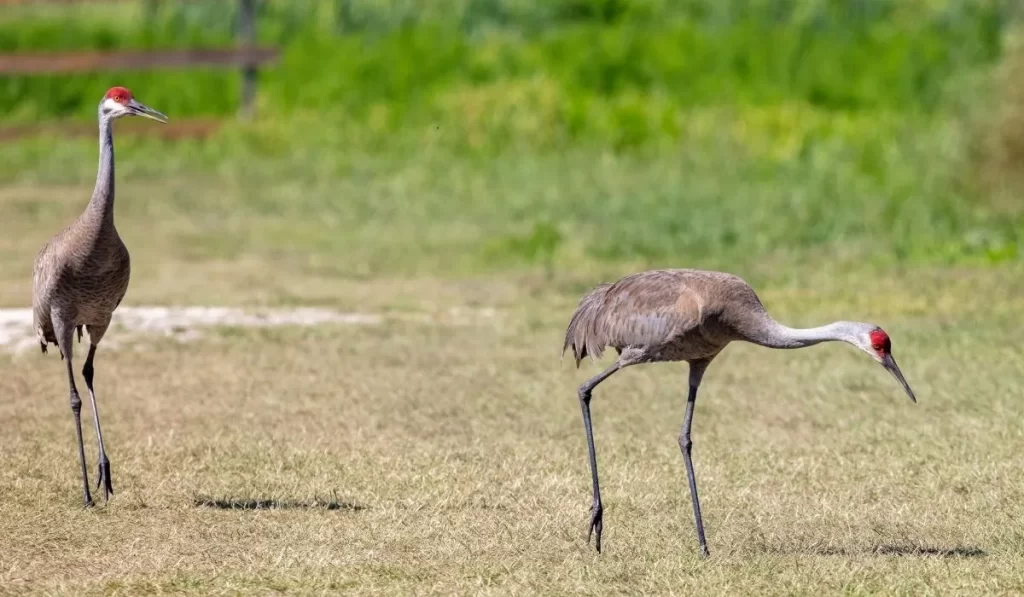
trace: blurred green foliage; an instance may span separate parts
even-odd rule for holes
[[[118,139],[119,175],[165,177],[184,173],[214,190],[216,200],[179,198],[184,208],[252,226],[241,238],[224,233],[189,245],[209,257],[233,257],[239,248],[342,256],[357,273],[543,266],[547,270],[598,262],[721,267],[832,256],[871,262],[988,263],[1019,259],[1024,235],[1024,210],[992,210],[963,167],[966,130],[948,98],[979,103],[965,80],[1001,61],[1014,3],[991,0],[456,0],[437,4],[408,0],[271,0],[260,3],[260,42],[283,47],[283,61],[260,74],[260,121],[230,126],[211,140],[168,143],[134,138]],[[0,51],[229,45],[234,32],[235,2],[163,2],[8,8],[0,17]],[[53,77],[10,77],[0,80],[0,115],[6,122],[69,117],[91,119],[102,91],[116,83],[131,87],[141,100],[177,118],[234,113],[239,79],[232,70],[195,70],[142,73],[100,73]],[[44,139],[0,146],[0,181],[87,181],[95,165],[94,142],[58,143]]]
[[[884,109],[932,111],[951,72],[998,58],[1008,9],[996,2],[953,0],[938,2],[891,0],[469,0],[430,3],[396,0],[297,0],[259,2],[258,32],[262,42],[283,47],[285,62],[263,74],[261,86],[269,111],[342,110],[363,114],[379,105],[406,117],[459,108],[444,100],[460,90],[525,85],[540,77],[550,85],[554,109],[567,134],[585,133],[592,113],[626,127],[653,116],[634,98],[651,94],[661,97],[659,111],[724,103],[802,102],[827,109],[857,110]],[[7,8],[0,18],[0,51],[224,46],[232,43],[238,7],[235,1],[149,3],[144,1]],[[72,115],[92,116],[98,89],[115,79],[129,81],[154,104],[179,117],[196,114],[231,114],[236,102],[237,75],[229,70],[194,70],[120,74],[102,73],[55,77],[6,77],[0,84],[0,116],[25,118]]]

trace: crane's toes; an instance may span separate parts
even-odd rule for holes
[[[99,490],[101,485],[103,486],[104,494],[104,500],[108,501],[110,496],[114,494],[112,487],[112,483],[110,475],[110,465],[109,460],[103,459],[99,465],[99,477],[96,490]]]
[[[603,508],[601,502],[595,502],[591,514],[591,518],[588,533],[588,543],[589,543],[592,535],[595,536],[595,547],[597,552],[601,553],[601,544],[603,525]]]

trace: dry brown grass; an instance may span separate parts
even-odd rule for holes
[[[96,381],[116,493],[109,505],[83,510],[62,364],[55,354],[0,355],[0,419],[3,423],[0,493],[0,593],[7,594],[411,594],[1018,594],[1024,590],[1024,487],[1019,478],[1024,450],[1024,367],[1018,333],[1024,286],[1021,268],[837,273],[836,268],[791,272],[758,290],[779,318],[802,325],[838,318],[874,320],[892,333],[897,357],[921,401],[913,406],[886,373],[847,347],[830,345],[790,353],[737,344],[711,367],[697,406],[694,456],[713,558],[699,560],[685,476],[676,441],[685,401],[686,365],[641,366],[616,375],[595,392],[593,407],[606,510],[605,553],[597,556],[584,542],[591,487],[575,387],[598,369],[590,363],[579,373],[558,357],[562,329],[581,288],[598,280],[579,271],[546,284],[540,276],[468,279],[341,279],[308,263],[283,262],[268,254],[238,255],[229,262],[192,260],[180,241],[202,225],[182,213],[161,212],[160,202],[135,202],[119,213],[136,265],[127,303],[256,304],[322,303],[343,309],[404,314],[378,326],[327,326],[317,329],[221,330],[192,345],[141,337],[99,352]],[[0,305],[26,305],[32,256],[53,225],[82,207],[79,193],[0,189],[3,216],[20,233],[0,237]],[[495,306],[494,317],[465,317],[450,307]],[[92,473],[96,449],[87,408],[84,424]],[[163,214],[159,228],[141,226],[146,209]]]
[[[542,304],[570,305],[571,295],[526,300],[488,320],[459,325],[394,321],[382,327],[330,327],[314,330],[228,330],[194,345],[142,340],[98,359],[97,384],[117,495],[107,507],[81,509],[72,428],[59,359],[32,354],[0,357],[0,420],[4,421],[4,465],[0,471],[0,587],[11,593],[143,595],[147,594],[396,593],[695,594],[1014,594],[1024,590],[1024,486],[1020,484],[1024,367],[1014,333],[1002,315],[923,316],[893,303],[858,309],[855,301],[817,301],[793,291],[767,290],[766,294],[791,321],[851,312],[874,317],[887,310],[901,315],[882,320],[894,337],[896,354],[921,400],[913,406],[883,371],[845,347],[831,346],[786,353],[737,344],[712,366],[697,406],[695,458],[713,558],[698,560],[685,477],[675,440],[684,404],[686,365],[639,367],[619,374],[596,391],[593,406],[606,506],[606,553],[598,557],[584,542],[590,483],[575,388],[596,366],[577,372],[557,355],[565,312],[541,309]],[[934,280],[923,274],[909,279],[909,291],[926,294]],[[970,274],[997,289],[1000,272]],[[95,456],[91,425],[86,422],[90,462]],[[1013,286],[999,298],[1012,303]]]

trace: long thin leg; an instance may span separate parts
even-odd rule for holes
[[[699,364],[691,363],[690,382],[687,403],[684,420],[679,438],[679,445],[683,456],[687,474],[689,489],[691,495],[701,556],[705,557],[709,556],[705,535],[697,490],[693,466],[691,456],[692,442],[690,437],[692,420],[696,397],[701,378],[708,363]]]
[[[88,482],[86,458],[84,452],[83,437],[80,416],[82,403],[75,384],[72,362],[72,353],[73,327],[54,321],[54,329],[60,351],[66,364],[70,390],[70,404],[74,418],[77,437],[77,442],[80,459],[83,484],[84,505],[89,507],[93,504]]]
[[[99,448],[98,461],[99,471],[97,485],[97,491],[103,484],[104,492],[104,499],[108,501],[113,492],[110,471],[110,464],[105,450],[93,384],[93,376],[94,372],[93,361],[97,348],[97,344],[90,344],[88,355],[82,372],[88,387],[95,425]]]
[[[599,384],[621,368],[621,364],[617,363],[598,375],[581,385],[578,391],[588,445],[589,458],[593,484],[593,502],[590,523],[588,533],[588,544],[592,535],[596,534],[595,546],[597,551],[601,552],[601,541],[603,526],[603,507],[600,494],[595,447],[592,428],[590,409],[591,392]]]

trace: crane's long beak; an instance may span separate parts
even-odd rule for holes
[[[134,115],[141,116],[155,120],[162,123],[167,123],[168,119],[165,115],[158,111],[152,109],[132,99],[128,106]]]
[[[914,393],[905,379],[891,353],[885,356],[881,362],[884,367],[896,378],[905,390],[911,401],[916,403],[916,398]]]

